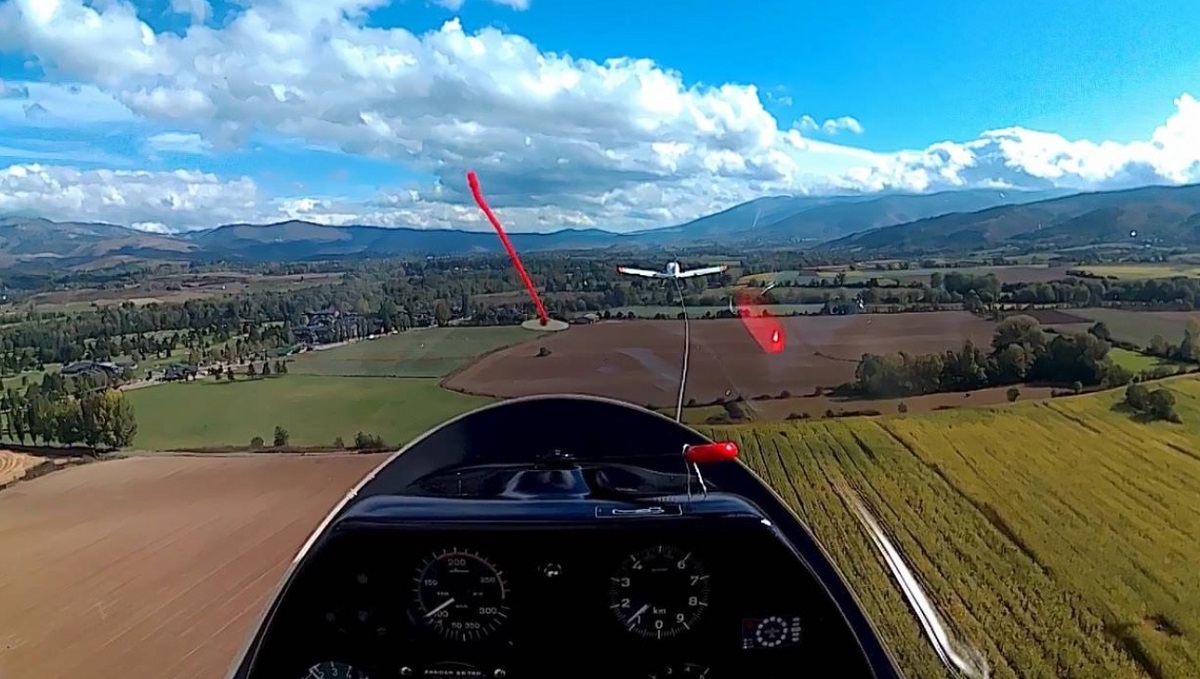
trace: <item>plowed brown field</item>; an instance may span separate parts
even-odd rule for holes
[[[786,350],[770,356],[760,350],[737,319],[692,321],[692,345],[687,396],[705,404],[732,391],[748,398],[762,394],[776,395],[785,389],[796,395],[811,393],[816,386],[833,387],[853,379],[856,365],[862,354],[901,351],[924,353],[960,347],[966,338],[987,345],[991,340],[995,325],[963,311],[922,313],[792,317],[779,318],[786,332]],[[576,326],[540,340],[490,354],[447,379],[444,383],[450,389],[491,396],[506,397],[551,393],[589,393],[657,407],[673,406],[678,386],[683,325],[679,320],[607,321],[588,326]],[[538,346],[550,350],[548,356],[537,356]]]
[[[260,454],[255,456],[138,457],[80,466],[17,484],[0,493],[0,678],[173,679],[223,677],[269,594],[300,545],[345,492],[384,458],[378,455],[323,455],[301,456]]]

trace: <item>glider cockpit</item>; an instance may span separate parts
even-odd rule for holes
[[[301,550],[229,676],[233,679],[554,678],[755,678],[822,676],[891,678],[902,676],[850,590],[813,536],[768,487],[729,454],[734,451],[658,414],[620,402],[586,396],[535,396],[486,406],[436,428],[388,459],[346,497]]]

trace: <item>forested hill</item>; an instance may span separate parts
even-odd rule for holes
[[[975,212],[955,213],[861,232],[823,244],[822,249],[896,254],[958,251],[1006,245],[1025,247],[1059,248],[1108,243],[1133,243],[1167,247],[1200,245],[1200,184],[1177,187],[1147,187],[1122,191],[1080,194],[1019,205],[998,206]]]

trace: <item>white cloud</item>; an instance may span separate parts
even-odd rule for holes
[[[147,139],[145,145],[152,152],[160,152],[195,155],[207,155],[212,149],[212,144],[200,135],[195,133],[165,132],[153,135]]]
[[[843,130],[858,134],[862,134],[865,130],[858,120],[849,116],[842,116],[837,118],[827,119],[822,123],[818,123],[812,116],[804,115],[796,122],[795,127],[804,132],[814,132],[819,131],[830,135],[834,135]]]
[[[807,132],[861,134],[863,126],[849,116],[819,122],[807,116],[787,130],[763,107],[763,96],[754,85],[686,86],[681,75],[643,59],[615,58],[602,63],[542,52],[527,39],[490,28],[468,35],[456,19],[427,34],[366,26],[365,14],[386,0],[253,0],[220,27],[195,24],[183,35],[154,32],[124,0],[85,5],[79,0],[0,0],[0,51],[29,53],[55,77],[79,81],[92,98],[107,97],[107,116],[128,115],[187,134],[201,135],[220,150],[243,143],[260,131],[296,140],[295,144],[393,160],[437,179],[413,197],[403,191],[368,204],[298,195],[271,202],[257,189],[241,220],[281,213],[323,220],[468,227],[479,223],[465,191],[464,170],[476,168],[503,219],[518,229],[580,225],[622,228],[679,222],[761,194],[894,189],[925,190],[978,186],[1101,188],[1150,181],[1200,181],[1200,104],[1186,93],[1177,100],[1177,110],[1147,141],[1122,144],[1066,139],[1056,134],[1011,128],[986,132],[973,141],[939,143],[924,149],[882,153],[810,139]],[[109,203],[90,208],[122,215],[132,200],[149,200],[136,220],[174,225],[211,224],[229,210],[197,202],[193,219],[174,208],[156,214],[152,193],[132,191],[121,209]],[[82,115],[37,95],[31,82],[29,99],[0,99],[0,121],[9,120],[9,108],[40,102],[52,116]],[[113,177],[111,181],[141,183],[136,177]],[[523,10],[527,1],[507,2]]]
[[[247,213],[258,215],[264,200],[254,182],[246,178],[224,180],[213,175],[192,171],[153,172],[137,171],[90,170],[24,163],[0,169],[0,214],[20,214],[44,216],[59,220],[99,220],[127,224],[167,223],[178,229],[207,227],[215,224],[239,221]]]
[[[822,125],[822,130],[830,134],[835,134],[842,130],[850,131],[855,134],[862,134],[864,130],[860,122],[855,118],[848,116],[842,116],[834,119],[826,120]]]
[[[0,168],[0,214],[44,215],[60,221],[101,221],[124,224],[149,231],[164,232],[210,227],[218,224],[240,222],[267,223],[297,218],[329,225],[368,224],[387,226],[448,227],[486,231],[492,229],[473,206],[426,201],[416,191],[382,194],[369,201],[350,201],[334,197],[316,197],[273,199],[264,193],[251,178],[223,179],[209,173],[182,170],[157,172],[139,171],[83,170],[59,165],[19,164]],[[544,228],[591,224],[586,214],[577,211],[516,207],[509,212],[521,221],[538,225],[540,219]]]

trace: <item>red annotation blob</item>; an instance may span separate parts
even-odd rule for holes
[[[786,337],[784,328],[779,319],[770,315],[768,311],[753,303],[756,295],[752,292],[740,292],[735,296],[736,304],[736,312],[746,330],[755,341],[766,353],[775,354],[782,352],[786,345]]]
[[[732,461],[738,457],[738,448],[735,442],[728,441],[686,446],[684,453],[684,458],[688,463],[700,465]]]
[[[514,266],[534,304],[540,320],[540,324],[544,326],[548,324],[549,317],[532,281],[526,271],[514,247],[499,221],[484,198],[478,178],[474,171],[470,170],[467,174],[467,179],[475,201],[496,231]]]

